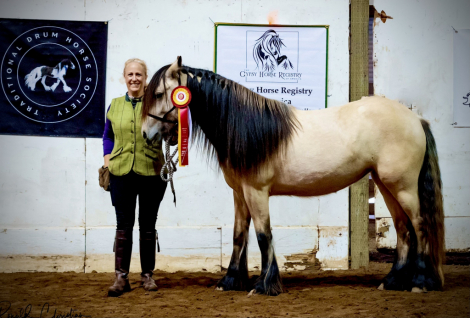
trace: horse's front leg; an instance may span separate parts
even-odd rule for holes
[[[260,190],[252,188],[244,188],[244,194],[250,214],[253,220],[259,247],[261,252],[262,262],[261,274],[254,284],[253,289],[250,293],[271,295],[275,296],[283,292],[281,278],[272,243],[272,234],[270,225],[269,206],[269,195],[267,190]]]
[[[64,92],[70,92],[72,90],[66,83],[63,77],[64,76],[60,76],[59,78],[63,85],[63,88]]]
[[[59,78],[56,82],[57,83],[55,83],[51,86],[51,90],[54,91],[55,91],[55,90],[59,84],[60,82]]]
[[[248,290],[248,278],[247,257],[248,235],[251,217],[248,211],[246,203],[242,194],[235,191],[233,191],[234,196],[235,214],[234,232],[233,241],[233,251],[229,267],[225,276],[217,283],[217,290],[222,290],[226,291],[231,290]]]
[[[243,194],[237,192],[233,189],[233,196],[235,207],[235,223],[233,229],[233,251],[227,273],[217,284],[217,290],[248,290],[248,264],[247,260],[248,242],[248,232],[250,229],[250,225],[251,217],[246,204]]]

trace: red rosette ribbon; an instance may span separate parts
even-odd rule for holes
[[[179,166],[184,166],[188,165],[188,160],[189,128],[189,113],[188,106],[191,100],[191,93],[187,87],[183,86],[177,86],[173,91],[171,95],[172,102],[175,107],[178,108],[178,150]]]

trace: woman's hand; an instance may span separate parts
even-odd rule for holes
[[[107,168],[109,166],[109,162],[110,154],[106,155],[104,157],[104,166],[102,167]]]

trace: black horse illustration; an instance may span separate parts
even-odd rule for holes
[[[270,29],[265,32],[256,42],[253,48],[253,56],[258,68],[264,71],[275,71],[279,65],[285,70],[290,69],[294,69],[292,64],[286,55],[281,55],[281,47],[286,45],[282,41],[279,36],[274,30]]]

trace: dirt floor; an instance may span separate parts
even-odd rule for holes
[[[147,292],[139,287],[139,273],[131,273],[130,278],[132,291],[117,298],[107,298],[107,289],[113,282],[113,273],[24,273],[0,274],[0,317],[175,317],[442,317],[470,317],[470,253],[448,253],[445,267],[445,284],[444,291],[419,294],[409,292],[381,291],[377,290],[382,278],[390,271],[394,257],[394,251],[376,249],[374,224],[371,220],[369,242],[370,258],[371,262],[367,269],[340,271],[324,271],[314,270],[282,273],[285,292],[277,297],[259,296],[247,297],[248,292],[225,292],[215,291],[215,285],[224,273],[209,273],[205,272],[191,273],[182,272],[172,273],[156,271],[154,276],[159,287],[157,292]],[[251,272],[252,281],[260,274]]]
[[[368,269],[340,271],[331,271],[293,272],[283,273],[284,293],[277,297],[259,296],[247,297],[247,292],[221,292],[213,290],[217,282],[222,277],[222,273],[215,274],[202,272],[196,273],[176,273],[156,272],[155,277],[160,290],[153,292],[147,292],[138,286],[139,274],[133,272],[130,276],[132,291],[118,298],[106,298],[107,289],[113,279],[113,274],[94,273],[90,274],[74,273],[24,273],[0,274],[0,317],[186,317],[302,317],[306,316],[319,317],[470,317],[470,265],[445,265],[445,291],[420,294],[408,292],[380,291],[376,289],[382,279],[391,268],[391,263],[371,262]]]

